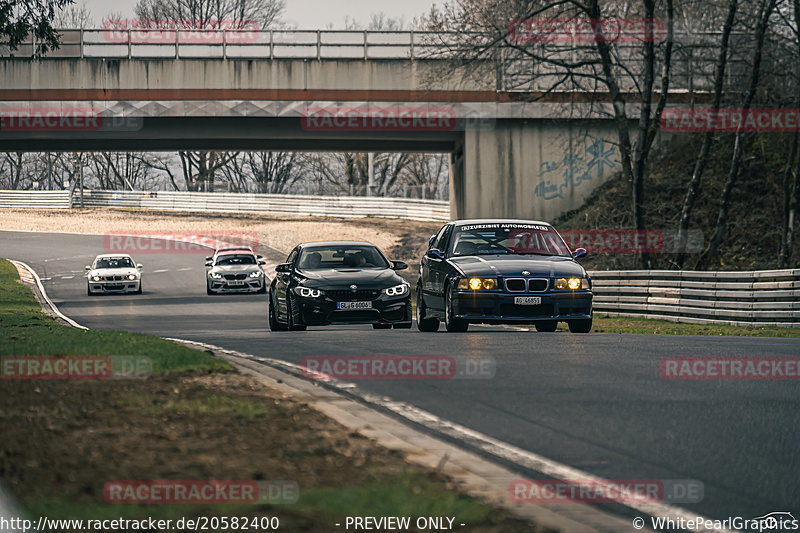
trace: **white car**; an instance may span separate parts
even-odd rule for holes
[[[98,294],[122,294],[127,293],[142,294],[142,285],[141,264],[135,264],[131,256],[126,254],[103,254],[97,256],[91,266],[86,266],[87,276],[87,294],[90,296]]]

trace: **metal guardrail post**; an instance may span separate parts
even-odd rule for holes
[[[412,29],[412,31],[410,31],[410,56],[411,60],[415,60],[415,33]]]
[[[270,60],[274,60],[274,41],[273,30],[269,30],[269,44],[270,56]]]
[[[363,57],[365,61],[368,60],[368,37],[367,32],[368,31],[364,30],[363,35]]]
[[[317,38],[316,47],[316,58],[317,60],[321,60],[321,31],[317,29],[316,34],[316,40]]]
[[[128,54],[127,54],[129,61],[132,57],[132,43],[131,32],[131,28],[127,28],[127,40]]]
[[[79,38],[79,50],[80,58],[84,60],[84,29],[82,28],[80,29]]]

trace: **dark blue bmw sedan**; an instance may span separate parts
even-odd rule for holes
[[[447,331],[466,331],[470,323],[505,324],[533,323],[538,331],[555,331],[558,321],[566,322],[572,333],[588,333],[592,326],[592,303],[591,280],[584,268],[575,260],[587,254],[581,247],[572,253],[557,231],[548,223],[535,221],[491,219],[454,221],[443,226],[439,232],[430,238],[429,247],[421,261],[416,298],[416,320],[420,331],[437,331],[441,320],[445,322]]]

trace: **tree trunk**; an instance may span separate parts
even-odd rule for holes
[[[695,269],[704,270],[708,268],[715,256],[719,246],[724,239],[727,223],[731,192],[736,182],[741,166],[742,153],[747,150],[752,142],[753,134],[748,134],[738,131],[735,138],[734,150],[729,171],[720,200],[717,223],[708,246],[703,252],[697,262]],[[768,27],[768,23],[776,4],[777,0],[762,0],[759,22],[757,28],[756,46],[751,63],[752,67],[750,83],[743,108],[743,116],[750,110],[758,87],[764,40]]]
[[[705,134],[700,152],[698,156],[680,214],[677,238],[678,248],[675,264],[677,269],[683,268],[686,254],[687,235],[695,200],[698,193],[713,141],[714,134],[710,131]],[[738,0],[729,0],[728,13],[723,29],[720,51],[717,60],[715,70],[713,109],[718,109],[721,103],[730,37],[738,7]]]

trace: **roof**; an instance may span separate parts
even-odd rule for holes
[[[472,219],[451,221],[453,224],[457,226],[479,224],[499,223],[520,224],[534,224],[552,226],[549,222],[538,221],[536,220],[512,219],[506,219],[498,218],[496,219]]]
[[[318,241],[316,242],[309,242],[300,244],[301,247],[310,247],[333,246],[373,246],[378,247],[371,242],[363,241]]]
[[[118,253],[114,254],[101,254],[96,256],[96,259],[103,258],[115,258],[124,257],[131,258],[131,255],[126,253]]]

